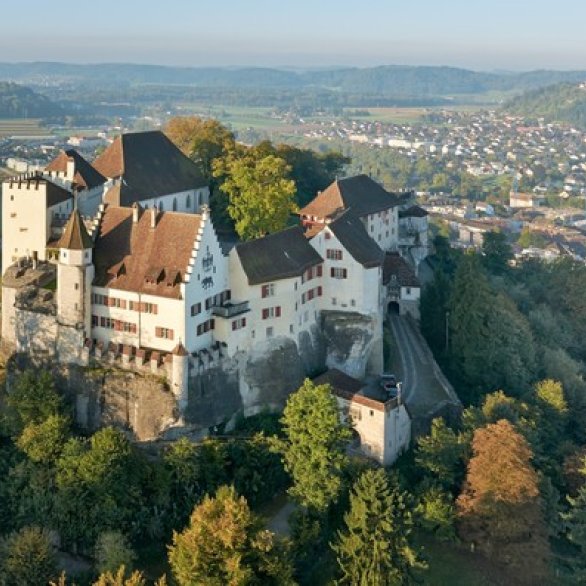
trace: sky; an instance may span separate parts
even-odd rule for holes
[[[448,65],[481,70],[586,69],[586,0],[317,0],[102,0],[98,1],[26,0],[22,2],[7,2],[0,12],[0,61],[61,61],[78,63],[117,62],[191,66],[252,66],[287,67],[371,66],[389,64],[418,65]]]

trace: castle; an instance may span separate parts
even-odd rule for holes
[[[300,225],[228,248],[218,238],[208,207],[209,191],[196,166],[159,131],[122,135],[92,165],[72,150],[62,152],[41,174],[5,180],[3,187],[3,245],[2,340],[19,352],[84,366],[96,361],[117,364],[120,368],[160,374],[167,379],[181,413],[188,403],[188,377],[221,358],[251,355],[267,344],[287,339],[299,346],[319,330],[323,315],[335,312],[361,315],[368,320],[372,333],[368,356],[329,365],[358,378],[383,371],[382,323],[388,303],[396,304],[401,312],[418,317],[419,284],[414,270],[427,253],[427,216],[406,194],[391,194],[366,175],[337,180],[300,211]]]

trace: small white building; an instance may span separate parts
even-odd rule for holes
[[[407,408],[396,391],[390,394],[382,386],[380,376],[367,383],[363,383],[336,369],[331,369],[322,375],[314,379],[314,383],[319,385],[326,384],[330,386],[339,406],[342,418],[350,422],[356,434],[357,446],[364,455],[375,460],[384,466],[390,466],[395,462],[399,455],[408,449],[411,441],[411,418]]]

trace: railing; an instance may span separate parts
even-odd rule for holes
[[[246,312],[249,310],[249,306],[248,301],[244,301],[246,302],[234,303],[228,302],[221,306],[213,306],[212,311],[213,315],[225,318],[230,318]]]

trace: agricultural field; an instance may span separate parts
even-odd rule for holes
[[[10,137],[14,136],[21,137],[26,137],[49,136],[50,133],[46,127],[41,126],[39,119],[0,119],[0,138],[5,137]]]

